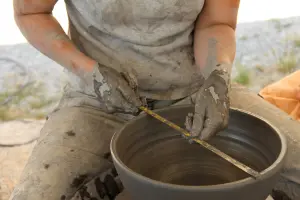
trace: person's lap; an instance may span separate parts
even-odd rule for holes
[[[114,132],[118,130],[126,121],[121,118],[106,114],[94,108],[80,107],[73,107],[71,108],[64,108],[53,113],[42,130],[41,136],[25,168],[19,184],[15,189],[10,199],[13,200],[36,200],[45,199],[49,200],[66,199],[71,199],[79,188],[84,188],[84,190],[79,190],[73,199],[77,199],[81,195],[90,195],[86,193],[89,192],[96,196],[101,196],[101,188],[96,183],[98,173],[108,170],[112,167],[112,162],[108,159],[110,140]],[[231,103],[233,107],[252,112],[263,117],[271,122],[286,134],[290,150],[288,154],[286,165],[276,189],[282,190],[288,194],[294,199],[299,198],[300,192],[300,160],[297,155],[300,151],[299,140],[300,142],[300,134],[298,135],[300,128],[300,124],[290,119],[287,115],[264,100],[255,94],[250,92],[246,89],[233,86],[231,94]],[[191,104],[191,98],[187,98],[176,104]]]
[[[38,200],[45,199],[50,200],[69,199],[73,196],[80,186],[101,172],[107,170],[112,167],[112,163],[108,159],[110,140],[113,133],[121,127],[125,121],[120,118],[107,114],[93,108],[76,107],[64,108],[53,113],[49,118],[41,132],[41,136],[35,147],[29,160],[23,172],[19,183],[12,194],[10,199],[15,200]]]

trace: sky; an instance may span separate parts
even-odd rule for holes
[[[266,20],[274,18],[283,18],[295,16],[300,16],[300,10],[299,12],[300,4],[300,0],[241,0],[238,19],[238,23],[248,22],[260,20]],[[13,15],[13,11],[12,0],[0,0],[0,23],[1,27],[0,36],[0,45],[6,45],[26,42],[25,38],[22,35],[18,29],[14,21]],[[54,10],[53,14],[58,20],[66,32],[68,23],[63,0],[59,0]]]

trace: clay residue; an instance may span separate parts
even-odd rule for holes
[[[44,164],[44,169],[47,169],[51,166],[49,164]]]
[[[67,131],[66,134],[69,136],[76,136],[76,133],[74,131],[70,130],[71,131]]]
[[[212,96],[216,103],[218,103],[216,102],[220,99],[218,94],[215,92],[215,88],[212,86],[208,88]]]
[[[88,176],[85,174],[81,174],[83,175],[80,175],[74,178],[73,182],[71,183],[71,187],[74,188],[79,188],[84,182],[87,178]]]

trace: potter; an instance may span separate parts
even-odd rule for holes
[[[122,194],[122,183],[115,172],[110,152],[110,142],[114,133],[119,131],[125,124],[139,114],[137,107],[141,105],[150,106],[154,109],[165,108],[180,102],[189,101],[193,109],[184,115],[187,127],[192,132],[192,136],[206,140],[213,140],[217,133],[225,129],[230,118],[229,111],[231,105],[248,94],[241,93],[230,99],[229,94],[237,90],[230,87],[231,66],[234,60],[236,47],[235,31],[239,4],[239,0],[108,0],[65,0],[69,22],[69,30],[67,35],[51,13],[58,0],[13,0],[15,20],[23,34],[35,48],[64,67],[69,75],[69,81],[65,88],[64,94],[57,108],[49,117],[41,133],[41,137],[37,143],[10,200],[36,200],[45,199],[50,200],[65,199],[113,199]],[[297,159],[292,158],[293,162],[287,165],[275,189],[283,192],[294,198],[300,194],[297,181],[292,177],[297,177],[298,171],[288,174],[294,169],[298,169]],[[297,138],[296,132],[291,130],[292,136]],[[186,148],[192,148],[185,139]],[[291,152],[300,152],[299,146]],[[265,113],[273,113],[272,108]],[[244,99],[244,106],[249,105]],[[253,96],[252,103],[257,100]],[[74,133],[72,137],[66,133]],[[50,167],[45,169],[45,164]]]

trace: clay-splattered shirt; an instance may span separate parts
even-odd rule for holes
[[[204,5],[204,0],[65,0],[70,20],[70,36],[74,43],[87,55],[91,57],[103,65],[117,69],[119,71],[129,70],[137,75],[139,90],[141,95],[153,99],[161,100],[168,99],[178,99],[189,95],[197,90],[202,82],[202,78],[198,75],[193,53],[193,32],[195,22]]]

